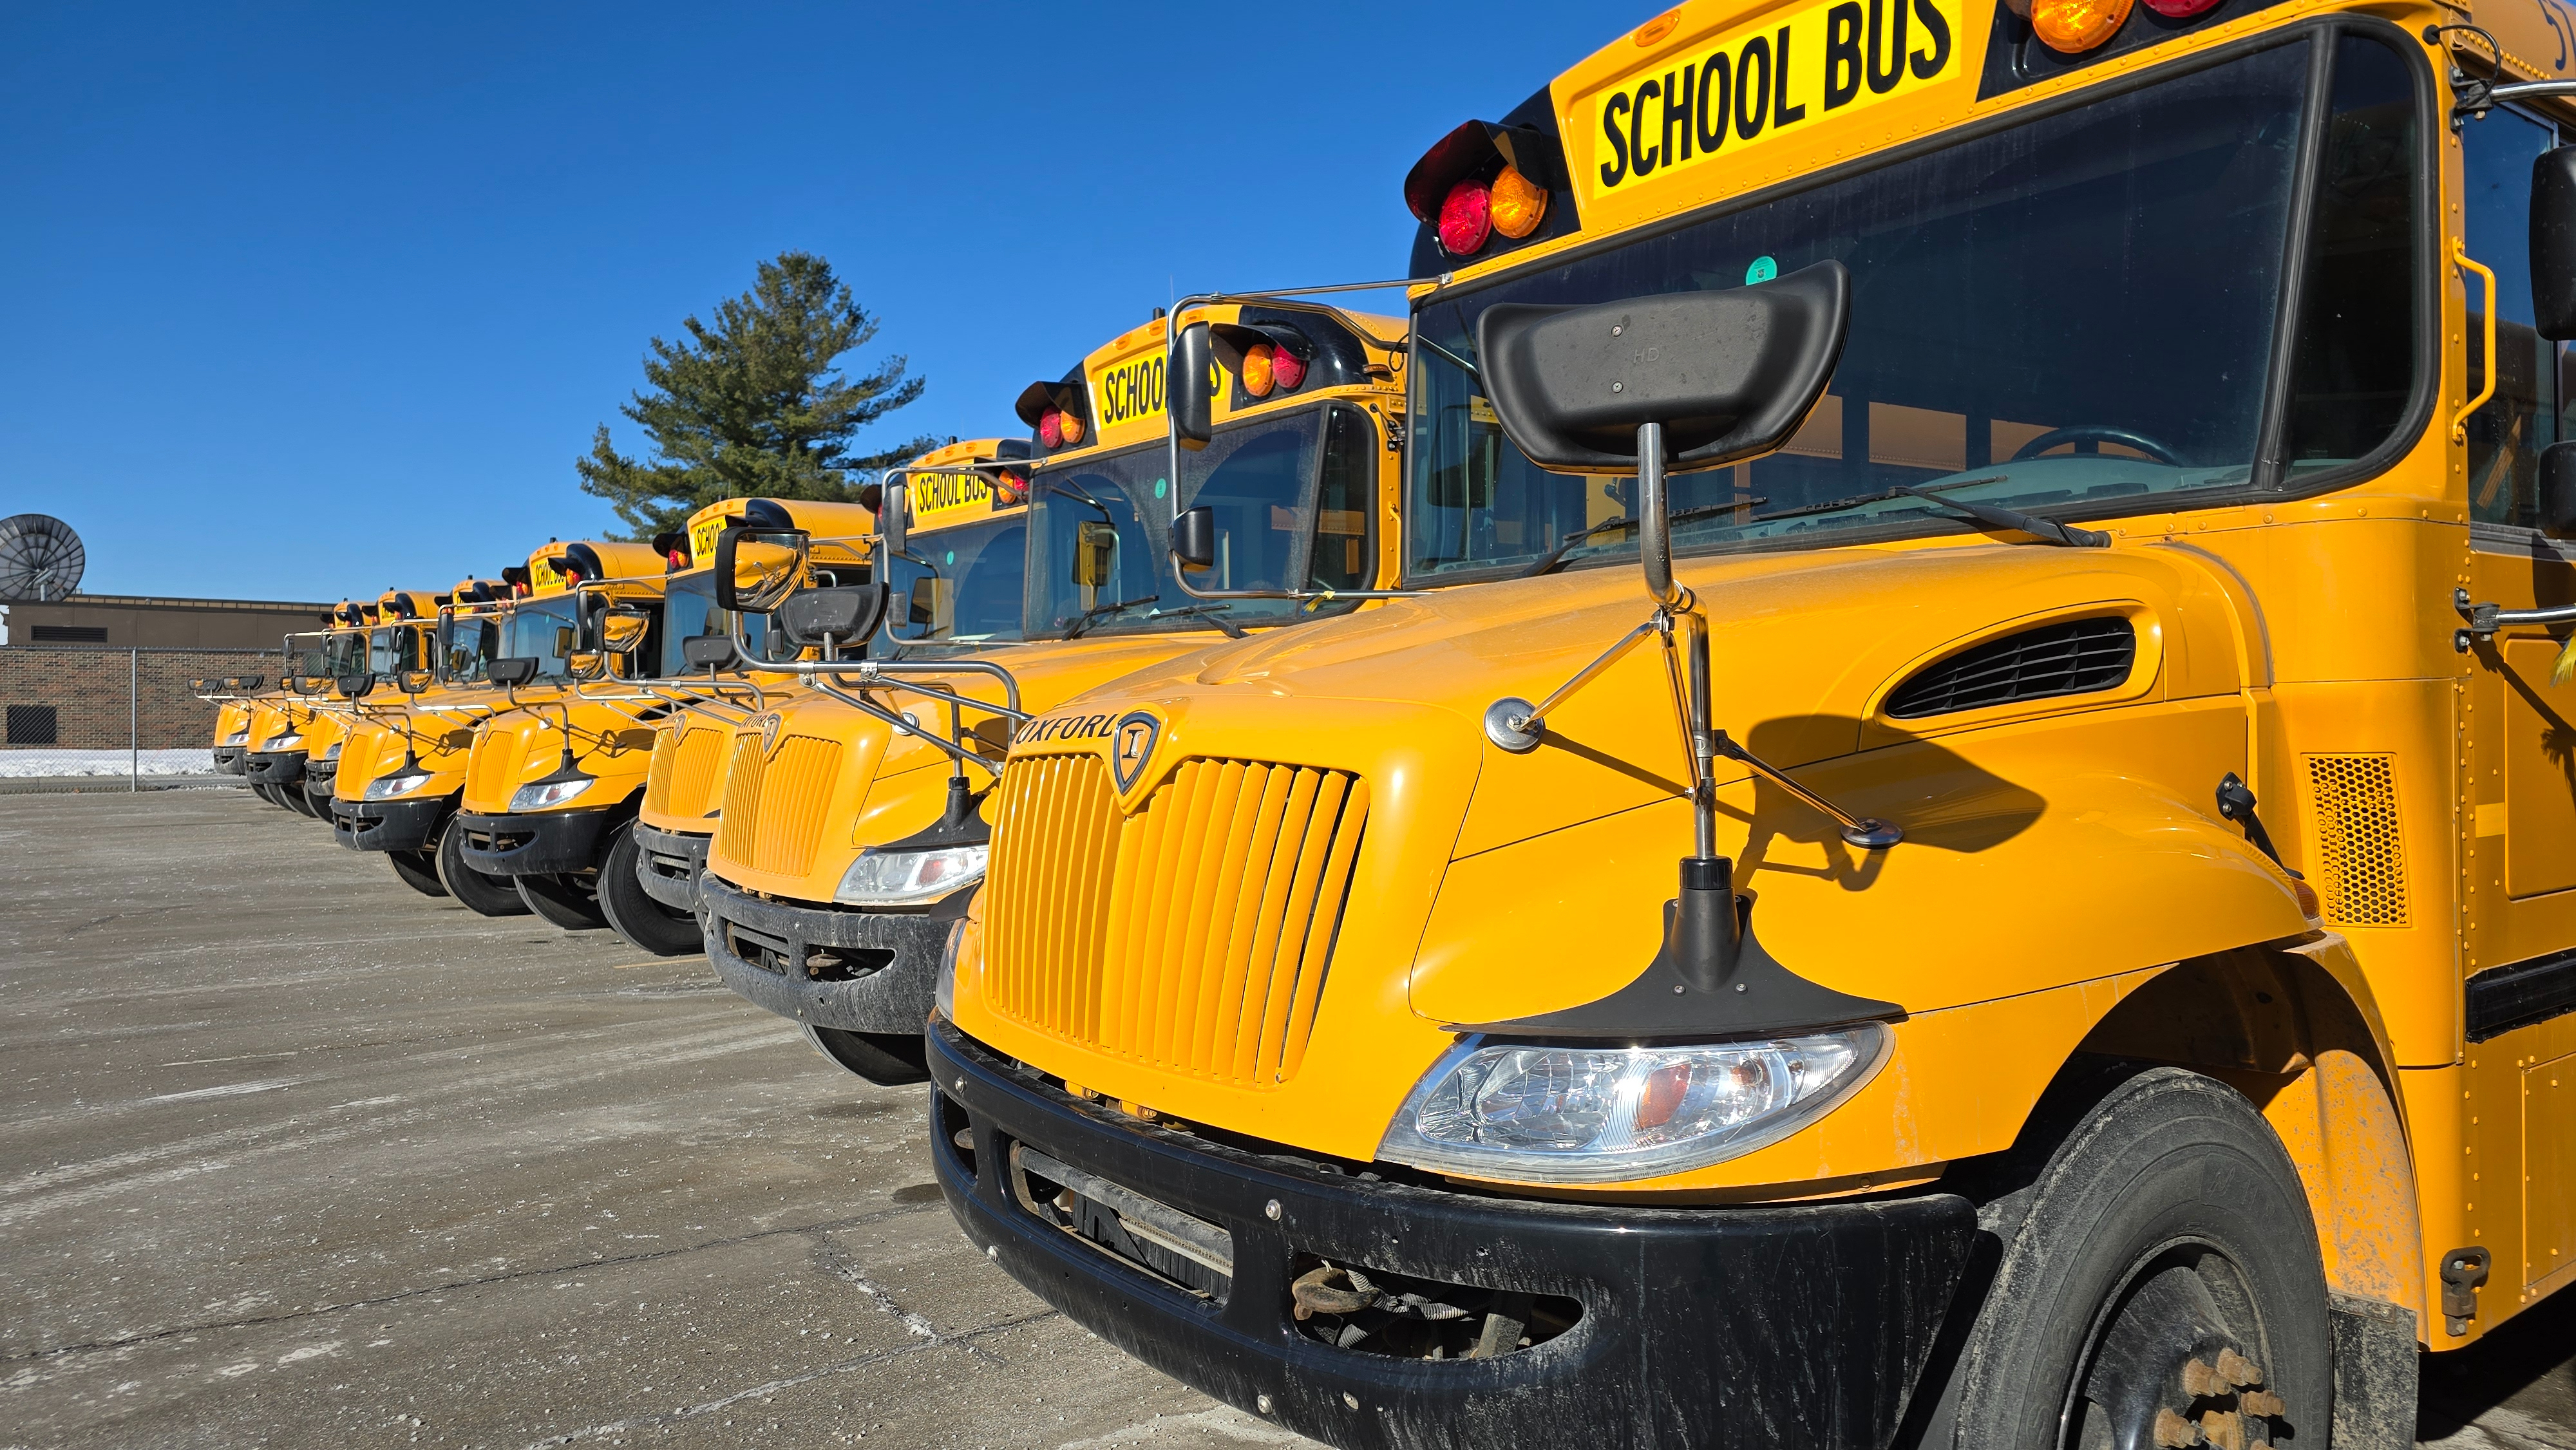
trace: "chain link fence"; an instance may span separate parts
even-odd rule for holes
[[[240,786],[241,778],[215,772],[211,749],[217,707],[197,698],[191,682],[206,677],[259,675],[273,685],[284,656],[277,650],[106,648],[25,646],[0,648],[0,711],[5,711],[5,735],[0,735],[0,794]]]

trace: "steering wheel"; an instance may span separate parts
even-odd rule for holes
[[[2155,461],[2171,466],[2187,466],[2170,447],[2134,431],[2107,425],[2077,424],[2048,430],[2030,439],[2015,450],[2008,461],[2019,462],[2034,458],[2054,447],[2066,444],[2093,444],[2110,443],[2142,452]]]

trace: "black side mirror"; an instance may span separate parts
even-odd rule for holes
[[[780,626],[792,643],[802,646],[821,646],[828,635],[836,648],[861,642],[873,635],[885,616],[889,591],[881,584],[803,589],[788,597],[777,609]]]
[[[360,699],[371,693],[377,682],[378,676],[370,671],[338,675],[334,683],[344,698],[355,700]]]
[[[1194,321],[1181,329],[1166,369],[1167,401],[1171,426],[1182,448],[1194,451],[1204,448],[1212,437],[1214,351],[1208,324]]]
[[[434,676],[431,671],[425,669],[405,672],[399,677],[399,686],[406,694],[415,695],[427,691],[434,682]]]
[[[2554,443],[2542,450],[2539,461],[2538,480],[2539,523],[2544,533],[2552,539],[2576,539],[2576,441]]]
[[[256,692],[264,685],[264,677],[257,675],[229,678],[227,682],[230,687],[241,692]]]
[[[888,560],[900,556],[905,550],[908,542],[909,488],[908,475],[894,474],[880,494],[877,507],[878,527]]]
[[[2576,339],[2576,145],[2556,147],[2534,159],[2530,212],[2530,273],[2536,332],[2553,341]]]
[[[1216,552],[1216,522],[1213,509],[1203,505],[1185,510],[1176,517],[1170,528],[1170,553],[1181,567],[1192,570],[1204,570],[1214,567]]]
[[[504,657],[492,660],[487,668],[487,678],[495,685],[511,688],[526,684],[535,677],[539,660],[534,657]]]
[[[946,581],[926,575],[914,580],[908,591],[906,617],[906,624],[935,631],[940,625],[942,584]]]
[[[687,637],[682,643],[683,656],[688,665],[694,669],[718,669],[732,664],[735,657],[735,649],[730,637],[719,634],[706,634]]]
[[[1768,282],[1720,291],[1665,294],[1582,308],[1502,303],[1487,309],[1477,323],[1481,373],[1503,431],[1533,463],[1553,471],[1627,476],[1637,470],[1640,425],[1661,425],[1667,466],[1676,473],[1718,467],[1783,446],[1812,410],[1839,361],[1851,308],[1849,270],[1830,259]]]

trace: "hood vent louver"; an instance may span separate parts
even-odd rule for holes
[[[2116,687],[2129,676],[2136,654],[2136,633],[2127,618],[2096,617],[2052,624],[2009,635],[1941,661],[1899,686],[1887,699],[1886,714],[1896,719],[1919,719],[2039,699],[2090,693]]]

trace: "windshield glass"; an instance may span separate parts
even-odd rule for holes
[[[388,676],[421,668],[418,656],[420,633],[416,628],[407,625],[372,631],[368,637],[367,670],[379,676]]]
[[[1885,494],[1899,484],[2033,510],[2244,484],[2251,479],[2280,284],[2308,45],[2288,44],[1425,307],[1417,317],[1416,383],[1407,580],[1426,584],[1523,572],[1564,546],[1568,562],[1636,548],[1624,527],[1575,536],[1631,514],[1633,483],[1538,471],[1503,436],[1474,374],[1476,320],[1493,303],[1589,304],[1648,294],[1733,288],[1834,258],[1851,269],[1850,333],[1827,394],[1786,448],[1751,463],[1673,479],[1676,547],[1839,542],[1861,528],[1955,517],[1922,500]]]
[[[568,678],[568,657],[578,649],[574,596],[566,594],[521,601],[504,622],[502,658],[532,657],[538,661],[536,673],[539,677]]]
[[[441,663],[444,681],[453,684],[473,683],[483,680],[488,662],[498,654],[502,619],[498,615],[452,615],[442,623]]]
[[[887,637],[897,644],[966,644],[1023,638],[1023,587],[1026,573],[1028,516],[1017,513],[908,535],[905,554],[894,559],[888,568],[892,595]]]
[[[1210,507],[1216,522],[1216,564],[1191,579],[1201,590],[1353,587],[1366,579],[1375,472],[1374,427],[1359,409],[1332,405],[1275,415],[1220,431],[1204,450],[1183,453],[1179,508]],[[1315,613],[1288,599],[1196,600],[1173,577],[1167,530],[1173,513],[1163,444],[1039,472],[1035,480],[1027,621],[1030,634],[1130,632],[1209,625],[1204,613],[1217,609],[1236,624],[1277,623]]]
[[[359,670],[366,653],[367,635],[356,630],[297,634],[288,637],[290,675],[307,678],[330,678]]]
[[[661,638],[662,676],[671,677],[700,672],[689,665],[684,654],[685,640],[695,636],[729,634],[733,615],[715,606],[713,572],[701,571],[672,579],[665,594]],[[744,639],[749,643],[756,658],[774,659],[768,615],[747,615],[742,618]]]

